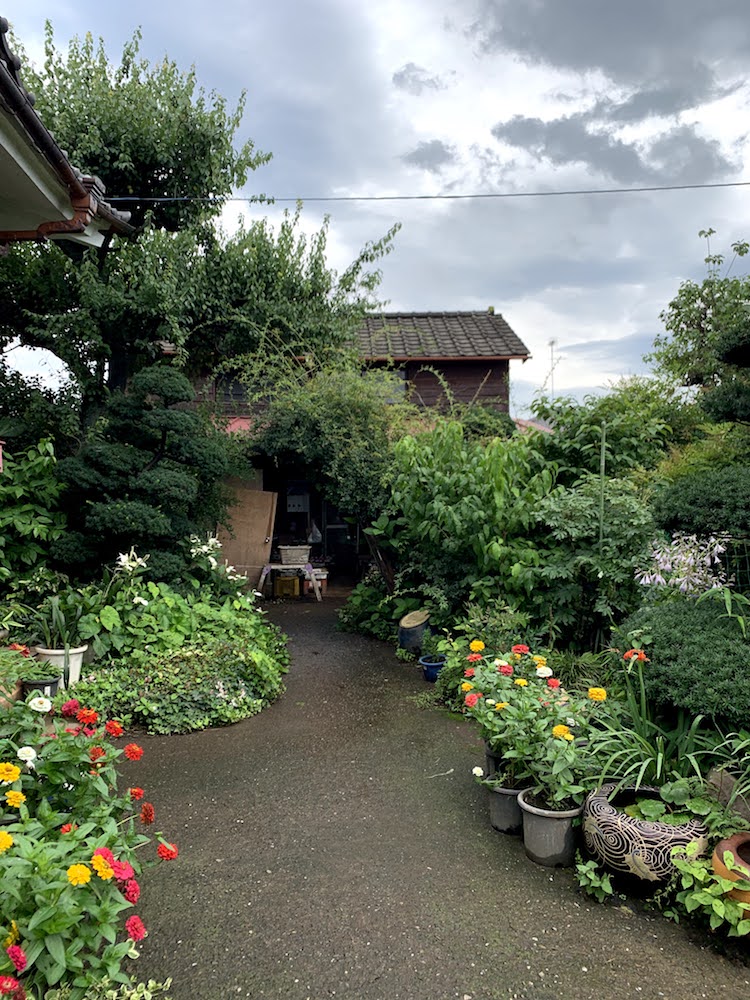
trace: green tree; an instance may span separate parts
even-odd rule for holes
[[[124,45],[119,64],[110,63],[101,37],[96,44],[91,34],[71,40],[66,53],[56,48],[52,25],[48,20],[45,31],[45,60],[42,68],[24,68],[24,81],[36,98],[36,108],[43,121],[76,166],[103,179],[109,197],[128,198],[116,206],[132,213],[133,224],[142,225],[148,211],[152,214],[154,227],[175,230],[199,223],[217,214],[234,189],[243,185],[249,173],[271,157],[257,151],[250,139],[236,149],[235,144],[245,105],[244,91],[233,111],[223,97],[213,92],[208,96],[198,85],[194,68],[185,74],[168,57],[151,66],[140,54],[141,30]],[[155,203],[150,199],[183,198],[175,203]]]
[[[213,527],[225,511],[226,499],[221,481],[227,467],[227,437],[197,410],[185,408],[194,398],[191,382],[175,368],[163,363],[144,369],[132,377],[127,393],[113,393],[96,425],[91,429],[77,455],[59,462],[59,476],[67,486],[64,497],[70,531],[52,549],[57,562],[78,575],[86,575],[134,545],[141,555],[150,554],[150,572],[162,579],[172,579],[180,572],[182,542],[188,535]]]

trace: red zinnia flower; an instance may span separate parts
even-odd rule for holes
[[[98,733],[96,727],[92,726],[84,726],[82,731],[85,736],[90,737],[94,736]]]
[[[144,794],[144,790],[139,787],[133,787],[129,789],[129,793],[132,800],[139,800],[143,798]]]
[[[10,976],[3,976],[0,976],[0,996],[7,996],[14,1000],[26,1000],[26,994],[25,990],[18,980]]]
[[[466,656],[467,661],[472,662],[478,662],[484,659],[481,653],[471,653]]]
[[[79,726],[77,727],[66,727],[65,732],[76,736],[80,734],[83,728]]]
[[[90,760],[94,762],[106,756],[106,752],[101,746],[95,746],[89,749],[89,754]]]
[[[27,963],[27,958],[22,948],[18,945],[15,944],[8,947],[6,950],[8,956],[14,965],[17,972],[22,973],[26,967]]]
[[[20,652],[23,656],[28,658],[31,655],[29,647],[27,645],[16,643],[11,643],[7,648],[11,650]]]
[[[67,823],[61,826],[61,833],[66,834],[73,831],[73,830],[77,829],[77,824]]]
[[[475,675],[475,669],[473,668],[467,668],[464,672],[464,676],[468,678],[474,677]]]
[[[523,654],[527,654],[531,651],[528,646],[524,644],[517,644],[512,647],[511,652],[519,655]]]
[[[94,850],[93,855],[94,856],[100,855],[99,856],[103,857],[111,868],[114,863],[114,857],[110,849],[106,847],[99,847]]]
[[[472,708],[476,705],[480,697],[479,693],[472,692],[465,697],[465,703],[467,707]]]
[[[122,726],[117,720],[108,720],[105,725],[105,729],[108,734],[113,737],[118,737],[122,735],[124,731]]]
[[[177,846],[174,844],[168,844],[160,843],[157,848],[157,855],[163,860],[173,860],[177,857],[179,852]]]
[[[125,746],[124,753],[127,759],[135,761],[139,760],[142,758],[144,751],[140,746],[134,743],[130,743]]]
[[[547,679],[547,684],[548,688],[553,689],[557,689],[561,686],[561,682],[558,678],[551,677]]]
[[[154,806],[148,802],[145,801],[141,809],[141,821],[145,824],[150,824],[154,822],[155,814]]]
[[[508,664],[503,664],[498,667],[498,672],[505,676],[513,676],[514,670],[512,666]]]
[[[140,886],[136,879],[132,878],[126,882],[123,894],[126,900],[135,906],[139,900],[140,892]]]
[[[134,878],[134,871],[131,865],[127,862],[118,861],[114,860],[111,864],[115,877],[118,882],[126,883]]]
[[[133,915],[125,921],[125,928],[129,938],[134,941],[140,941],[146,936],[147,932],[145,926],[140,917]]]
[[[86,708],[81,708],[76,712],[76,717],[79,722],[85,725],[91,725],[96,723],[99,717],[97,712],[95,710]]]
[[[67,718],[71,718],[75,717],[80,708],[80,702],[76,699],[70,699],[63,704],[60,709],[63,716]]]

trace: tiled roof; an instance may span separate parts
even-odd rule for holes
[[[383,313],[366,317],[358,333],[361,353],[368,359],[390,358],[394,360],[415,359],[419,360],[491,358],[500,359],[518,358],[527,359],[530,352],[499,313],[484,312],[447,312]]]

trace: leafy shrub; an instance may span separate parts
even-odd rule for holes
[[[660,490],[654,498],[652,510],[655,521],[659,527],[672,532],[679,531],[687,534],[745,536],[750,534],[750,468],[744,465],[704,469],[683,477]]]
[[[282,678],[287,660],[280,635],[276,634],[275,649],[263,649],[257,642],[257,633],[249,622],[235,626],[231,643],[217,639],[209,640],[199,648],[189,646],[144,657],[101,670],[76,686],[75,695],[96,710],[108,710],[127,724],[143,725],[152,733],[164,734],[186,732],[232,723],[256,714],[283,692]]]
[[[624,647],[630,644],[623,637],[641,633],[640,643],[645,649],[651,662],[644,671],[646,690],[650,698],[663,707],[682,708],[693,714],[703,714],[734,725],[747,725],[750,718],[750,687],[748,683],[748,664],[750,660],[750,643],[744,640],[739,624],[725,615],[724,605],[718,601],[696,602],[688,598],[680,598],[668,603],[642,608],[623,623],[616,636]]]

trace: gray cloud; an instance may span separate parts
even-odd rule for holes
[[[439,75],[432,75],[424,68],[410,61],[393,74],[392,79],[394,86],[413,95],[418,96],[426,90],[437,90],[444,89],[445,83]]]
[[[722,65],[725,73],[739,70],[750,53],[750,35],[746,0],[639,0],[631,0],[627,3],[603,3],[599,0],[537,0],[533,3],[519,3],[514,0],[479,0],[479,15],[470,28],[483,51],[514,53],[529,62],[580,72],[599,70],[621,85],[640,85],[649,81],[687,79],[696,65]],[[704,86],[702,74],[698,75],[697,86]]]
[[[417,166],[425,170],[438,174],[442,168],[457,161],[457,155],[455,147],[447,144],[437,139],[419,142],[416,148],[401,156],[400,159],[407,164]]]
[[[726,176],[737,166],[723,153],[718,141],[704,138],[690,125],[676,126],[653,139],[638,143],[625,141],[590,113],[579,113],[548,121],[517,115],[508,121],[496,124],[491,130],[494,137],[516,148],[525,150],[536,157],[545,159],[556,166],[583,164],[619,183],[628,184],[660,182],[677,183],[700,183]]]
[[[624,337],[567,344],[560,351],[563,355],[584,358],[587,364],[594,364],[597,368],[638,373],[645,371],[646,367],[642,357],[651,350],[656,332],[634,334]]]

